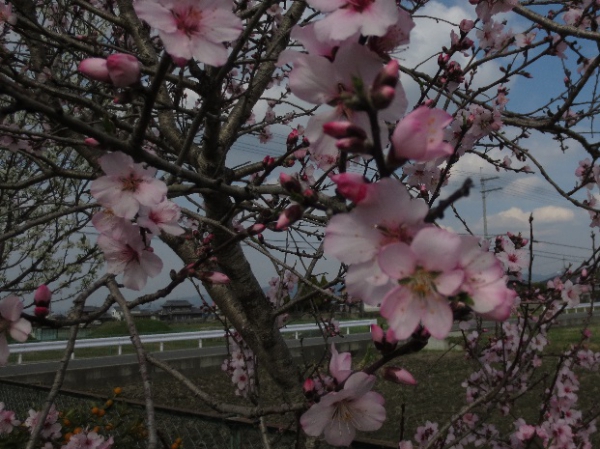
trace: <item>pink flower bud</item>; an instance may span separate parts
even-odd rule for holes
[[[365,140],[357,137],[350,137],[346,138],[340,139],[336,142],[336,146],[339,150],[348,152],[365,154],[369,154],[369,149],[365,144]]]
[[[474,27],[474,21],[472,20],[464,19],[460,22],[459,26],[460,30],[464,33],[467,33],[471,31]]]
[[[93,138],[86,138],[84,141],[85,145],[92,147],[95,147],[100,145],[99,141]]]
[[[315,384],[312,378],[307,378],[304,382],[302,387],[305,394],[309,394],[314,392],[315,390]]]
[[[303,208],[297,204],[293,204],[281,213],[274,229],[280,231],[285,230],[292,224],[301,218],[303,213]]]
[[[378,325],[375,324],[370,326],[372,327],[370,328],[371,332],[372,340],[376,343],[383,343],[384,339],[384,333],[382,328]]]
[[[374,108],[379,110],[384,109],[390,106],[393,101],[395,97],[395,90],[393,87],[384,85],[379,88],[375,90],[371,93],[371,101]]]
[[[264,229],[267,227],[263,224],[261,223],[257,223],[247,228],[247,234],[251,236],[259,234],[264,231]]]
[[[49,308],[45,307],[35,307],[34,310],[34,314],[36,317],[43,318],[49,315],[50,311]]]
[[[297,129],[293,129],[289,134],[287,137],[286,141],[286,145],[288,146],[292,146],[296,145],[297,142],[299,137],[299,133]]]
[[[36,290],[34,294],[34,302],[36,306],[45,307],[49,307],[51,299],[52,294],[48,287],[44,284],[41,284]]]
[[[107,60],[100,58],[89,58],[80,62],[77,70],[87,77],[93,80],[109,83],[111,80],[107,66]]]
[[[329,176],[337,185],[337,190],[341,195],[357,204],[364,199],[368,191],[368,184],[363,176],[355,173],[343,173],[341,174]]]
[[[345,121],[337,121],[335,122],[328,122],[323,125],[323,132],[328,135],[337,139],[345,138],[350,137],[355,137],[364,140],[367,138],[366,132],[361,128],[351,122]]]
[[[384,369],[383,376],[385,379],[399,384],[412,385],[417,385],[417,382],[409,371],[396,367],[385,367]]]
[[[279,177],[280,185],[285,189],[290,192],[295,193],[301,193],[302,188],[298,179],[294,177],[282,172]]]
[[[399,64],[397,60],[393,59],[387,63],[383,69],[379,72],[374,81],[372,85],[372,89],[376,90],[382,87],[382,86],[386,86],[394,88],[397,84],[399,79]]]
[[[131,55],[118,53],[111,55],[106,59],[106,63],[111,81],[117,87],[127,87],[138,82],[140,78],[140,64],[137,58]]]
[[[199,278],[203,281],[209,283],[219,285],[226,284],[230,283],[230,278],[223,273],[212,271],[206,271],[198,273]]]

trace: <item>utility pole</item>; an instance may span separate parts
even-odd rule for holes
[[[492,180],[499,179],[499,177],[497,176],[484,178],[482,174],[482,170],[480,167],[480,175],[481,191],[483,206],[483,213],[484,233],[484,237],[487,241],[488,237],[487,226],[487,216],[486,199],[487,193],[498,190],[503,188],[499,187],[486,190],[485,183]]]

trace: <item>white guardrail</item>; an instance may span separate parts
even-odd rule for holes
[[[594,303],[583,303],[576,306],[570,306],[565,309],[565,313],[569,313],[588,312],[590,308],[592,308],[594,312],[600,310],[600,302],[596,302]]]
[[[168,342],[190,340],[198,340],[198,347],[202,349],[202,341],[205,339],[224,338],[226,333],[222,330],[209,330],[205,331],[201,331],[177,333],[159,334],[140,335],[142,343],[158,343],[161,353],[164,349],[164,343]],[[12,344],[8,345],[11,354],[19,354],[17,364],[22,364],[22,354],[32,352],[56,351],[65,349],[67,344],[66,339],[61,341],[22,343]],[[75,341],[75,349],[102,347],[118,347],[118,355],[122,355],[122,346],[132,344],[131,340],[129,336],[124,336],[120,337],[114,337],[90,339],[81,339]],[[316,324],[298,324],[296,325],[289,325],[279,330],[283,333],[295,333],[295,339],[299,339],[299,333],[303,331],[315,331],[320,329]],[[340,322],[338,323],[340,330],[345,328],[348,335],[351,327],[358,327],[369,326],[378,322],[375,318],[370,320],[357,320]],[[70,358],[74,359],[75,354],[74,350]]]

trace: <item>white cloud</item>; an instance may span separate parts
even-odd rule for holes
[[[541,224],[565,222],[573,220],[575,216],[573,211],[564,207],[554,206],[545,206],[536,208],[531,211],[525,211],[517,207],[512,207],[507,210],[498,213],[489,217],[488,221],[494,224],[494,226],[517,226],[521,227],[528,222],[532,213],[534,218],[534,223]]]

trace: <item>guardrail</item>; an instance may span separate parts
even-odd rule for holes
[[[160,334],[140,335],[141,343],[159,343],[159,348],[161,352],[164,350],[164,343],[167,342],[191,340],[198,340],[198,347],[202,349],[202,343],[204,339],[224,338],[225,334],[224,330],[208,330],[191,332]],[[68,341],[63,340],[61,341],[25,343],[9,344],[9,350],[11,354],[18,354],[17,364],[22,364],[22,353],[53,351],[65,350]],[[75,340],[75,349],[102,347],[118,347],[118,355],[122,355],[122,346],[132,344],[129,336],[124,336],[120,337],[115,337]],[[300,332],[307,331],[315,331],[321,329],[315,324],[298,324],[294,325],[289,325],[279,330],[283,333],[294,333],[297,340],[300,336]],[[370,320],[358,320],[339,322],[338,325],[340,329],[346,329],[346,333],[349,334],[352,327],[360,327],[369,326],[378,322],[375,318]],[[75,350],[70,357],[75,359]]]
[[[573,306],[568,307],[565,309],[565,313],[589,312],[590,308],[593,311],[600,310],[600,302],[596,302],[594,303],[584,303]]]

